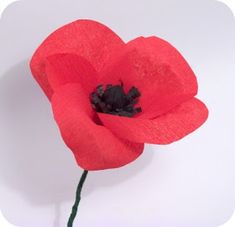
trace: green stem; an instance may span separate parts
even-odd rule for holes
[[[89,171],[85,170],[84,171],[80,179],[79,183],[77,187],[76,193],[76,197],[75,202],[72,208],[72,211],[69,218],[68,222],[67,227],[71,227],[73,226],[73,222],[76,216],[79,203],[81,199],[81,194],[82,188],[87,176],[88,172]]]

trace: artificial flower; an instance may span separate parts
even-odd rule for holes
[[[206,107],[199,99],[195,98],[198,90],[197,82],[194,72],[181,54],[169,42],[157,37],[139,37],[126,43],[106,26],[91,20],[79,20],[62,27],[55,31],[42,43],[33,56],[30,64],[33,75],[51,102],[54,116],[66,145],[71,149],[79,166],[86,170],[100,170],[120,167],[133,161],[143,153],[144,143],[159,144],[169,144],[182,138],[195,130],[204,123],[208,115],[208,111]]]

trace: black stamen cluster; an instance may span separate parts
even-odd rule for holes
[[[104,85],[99,85],[94,92],[92,92],[90,96],[90,100],[94,109],[98,112],[106,113],[116,115],[122,116],[131,117],[138,113],[142,112],[141,107],[139,107],[135,108],[134,106],[138,101],[138,97],[141,95],[137,88],[133,87],[129,90],[127,94],[126,95],[123,88],[123,84],[113,86],[112,84],[108,84],[104,89]]]

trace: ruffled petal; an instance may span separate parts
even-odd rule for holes
[[[111,56],[124,45],[124,42],[112,31],[107,27],[97,22],[90,20],[78,20],[74,22],[64,26],[60,28],[51,34],[40,46],[35,53],[32,59],[30,64],[32,73],[48,97],[49,99],[53,92],[48,82],[47,77],[45,73],[45,59],[49,56],[54,54],[63,53],[71,53],[79,55],[83,57],[91,63],[97,72],[98,72],[107,65]]]
[[[46,74],[48,78],[49,83],[54,91],[58,86],[60,86],[64,85],[68,83],[79,83],[85,91],[89,94],[97,85],[97,73],[93,67],[87,60],[82,57],[78,56],[74,54],[57,54],[50,56],[47,58],[46,67]]]
[[[121,138],[125,138],[133,142],[142,143],[164,144],[168,144],[178,140],[182,138],[195,130],[205,122],[208,116],[208,111],[205,105],[199,100],[195,98],[190,99],[192,100],[187,101],[176,107],[166,114],[160,116],[152,120],[144,119],[123,117],[100,113],[98,115],[104,126],[111,130],[114,134]]]
[[[60,129],[63,138],[68,147],[72,150],[79,166],[87,170],[99,170],[119,167],[128,164],[137,158],[143,151],[144,144],[134,143],[127,141],[124,139],[120,139],[112,134],[108,129],[101,125],[97,125],[94,121],[94,113],[92,109],[87,96],[83,93],[80,84],[68,84],[57,88],[52,98],[52,104],[54,117]]]
[[[169,43],[159,38],[155,37],[144,38],[140,37],[128,43],[126,47],[123,51],[102,73],[101,83],[108,84],[110,83],[115,84],[123,82],[126,90],[127,91],[133,86],[137,87],[141,94],[139,104],[143,111],[140,117],[143,118],[154,118],[168,111],[179,104],[192,98],[197,94],[197,80],[192,70],[189,65],[180,53]]]

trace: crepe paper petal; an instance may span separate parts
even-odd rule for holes
[[[108,114],[99,113],[98,115],[104,126],[111,130],[114,134],[121,138],[125,138],[133,142],[142,143],[164,144],[168,144],[178,140],[182,138],[195,130],[205,122],[208,116],[208,111],[205,105],[199,100],[195,98],[188,101],[183,103],[167,113],[156,118],[152,120],[143,119],[135,118],[131,118],[116,116]]]
[[[48,78],[49,83],[51,86],[53,90],[57,87],[69,83],[79,83],[85,91],[89,94],[97,85],[97,73],[91,64],[85,59],[81,57],[74,54],[57,54],[50,56],[47,58],[46,67],[46,74]]]
[[[83,57],[91,63],[97,72],[101,71],[108,63],[113,53],[114,53],[118,50],[124,46],[124,42],[111,30],[106,26],[94,21],[90,20],[78,20],[60,28],[51,34],[40,46],[37,50],[32,58],[30,65],[32,73],[48,97],[49,99],[53,92],[48,82],[47,76],[45,72],[45,59],[49,56],[54,54],[65,53],[71,53],[76,54]]]
[[[113,59],[113,61],[102,73],[102,83],[110,83],[115,84],[123,82],[126,90],[133,86],[137,87],[141,93],[141,97],[139,101],[139,104],[143,110],[140,116],[142,118],[154,118],[168,111],[179,104],[194,97],[197,93],[197,80],[192,70],[189,65],[180,53],[169,43],[157,37],[153,37],[145,38],[141,37],[129,42],[123,52],[117,59]]]
[[[101,125],[96,124],[93,120],[93,116],[91,106],[88,98],[82,90],[80,84],[66,84],[66,85],[58,87],[52,97],[52,106],[55,119],[60,129],[62,137],[67,145],[73,152],[79,166],[87,170],[99,170],[119,167],[127,164],[133,161],[143,152],[144,144],[134,143],[130,142],[125,139],[120,139],[114,135],[108,129]]]

